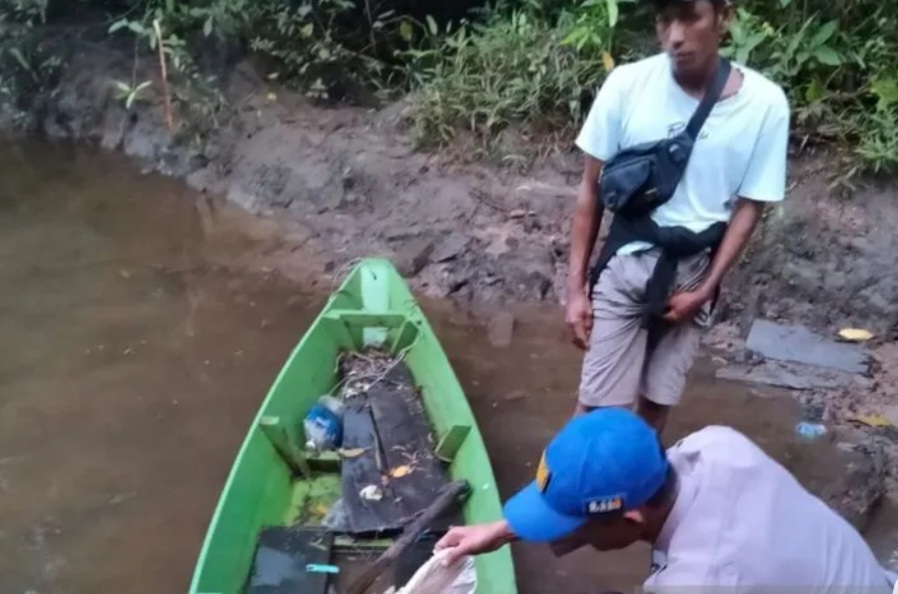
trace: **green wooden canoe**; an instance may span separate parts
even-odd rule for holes
[[[472,491],[461,509],[466,523],[492,521],[501,517],[501,504],[496,482],[482,437],[462,389],[442,347],[404,280],[388,260],[369,259],[361,261],[345,278],[295,348],[272,385],[238,453],[211,520],[190,585],[190,594],[242,594],[252,568],[258,536],[263,527],[294,524],[303,505],[330,505],[340,494],[339,457],[333,457],[330,472],[326,472],[328,460],[311,458],[299,462],[317,466],[310,479],[297,478],[278,451],[286,437],[293,452],[301,451],[293,444],[303,444],[303,417],[320,395],[331,391],[337,380],[336,360],[340,352],[379,343],[397,353],[404,351],[405,362],[421,392],[424,408],[437,439],[445,439],[451,462],[447,468],[450,479],[467,479]],[[498,551],[477,557],[478,594],[517,594],[512,557],[507,546]]]

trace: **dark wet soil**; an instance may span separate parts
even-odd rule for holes
[[[251,419],[280,366],[325,298],[320,288],[312,291],[261,266],[246,266],[249,245],[234,219],[213,239],[196,196],[172,179],[142,175],[119,157],[69,150],[0,145],[0,384],[0,572],[3,594],[179,593],[186,590],[206,526],[235,453]],[[441,302],[423,302],[466,390],[482,428],[504,496],[531,479],[540,449],[573,410],[581,354],[569,342],[555,306],[517,310],[513,343],[505,349],[491,346],[483,318]],[[710,423],[727,423],[747,432],[810,485],[833,473],[830,446],[797,444],[792,434],[799,407],[787,397],[760,397],[744,387],[714,379],[711,367],[700,363],[693,374],[683,406],[673,416],[665,441]],[[553,559],[543,547],[515,546],[521,594],[592,593],[605,588],[631,589],[642,581],[648,566],[645,546],[602,556],[584,551],[563,560]],[[221,253],[241,264],[232,270]]]

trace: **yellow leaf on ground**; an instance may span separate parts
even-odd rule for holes
[[[868,415],[858,416],[850,419],[871,427],[884,427],[889,426],[892,424],[885,416],[876,414],[878,415]]]
[[[350,449],[340,449],[339,452],[340,455],[345,458],[352,458],[357,457],[361,455],[368,450],[366,448],[354,448]]]
[[[400,478],[405,476],[411,473],[411,467],[407,465],[403,465],[390,470],[390,476],[394,478]]]
[[[277,95],[273,92],[269,92],[266,96],[267,100],[272,102],[276,100],[277,100]]]
[[[870,339],[874,336],[870,331],[862,329],[852,328],[845,328],[839,331],[839,336],[845,340],[854,341],[865,341]]]

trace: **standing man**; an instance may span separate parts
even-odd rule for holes
[[[585,154],[585,166],[573,215],[571,251],[567,284],[566,321],[572,330],[575,344],[586,351],[582,368],[577,413],[608,406],[636,407],[639,413],[661,433],[670,407],[678,403],[699,347],[701,330],[709,324],[714,297],[723,278],[743,250],[767,203],[784,199],[790,110],[783,89],[752,69],[734,64],[716,103],[701,128],[684,173],[670,200],[650,212],[652,224],[665,233],[678,233],[705,243],[690,253],[671,253],[658,235],[616,233],[614,220],[596,270],[587,270],[604,209],[597,188],[604,163],[624,149],[673,136],[683,130],[718,71],[720,42],[733,13],[729,0],[652,0],[656,11],[656,27],[663,53],[613,69],[598,93],[576,142]],[[659,259],[670,262],[672,282],[659,293],[648,294],[647,283],[655,281]]]
[[[463,556],[489,552],[515,540],[548,543],[558,557],[587,545],[599,551],[622,549],[639,540],[653,545],[651,574],[644,584],[646,592],[677,594],[710,592],[740,594],[891,594],[890,579],[858,532],[849,523],[807,490],[785,469],[742,434],[728,427],[710,426],[687,436],[665,452],[660,449],[656,431],[632,411],[611,407],[576,416],[551,440],[541,459],[535,480],[505,504],[502,521],[450,529],[435,547],[449,550],[445,562],[450,565]]]

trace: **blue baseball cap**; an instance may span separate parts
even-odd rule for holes
[[[656,431],[639,416],[624,408],[611,407],[598,409],[570,420],[552,440],[543,452],[535,480],[505,503],[503,515],[518,539],[534,542],[549,542],[565,537],[593,518],[605,514],[633,509],[643,505],[664,485],[668,470],[668,462]]]

